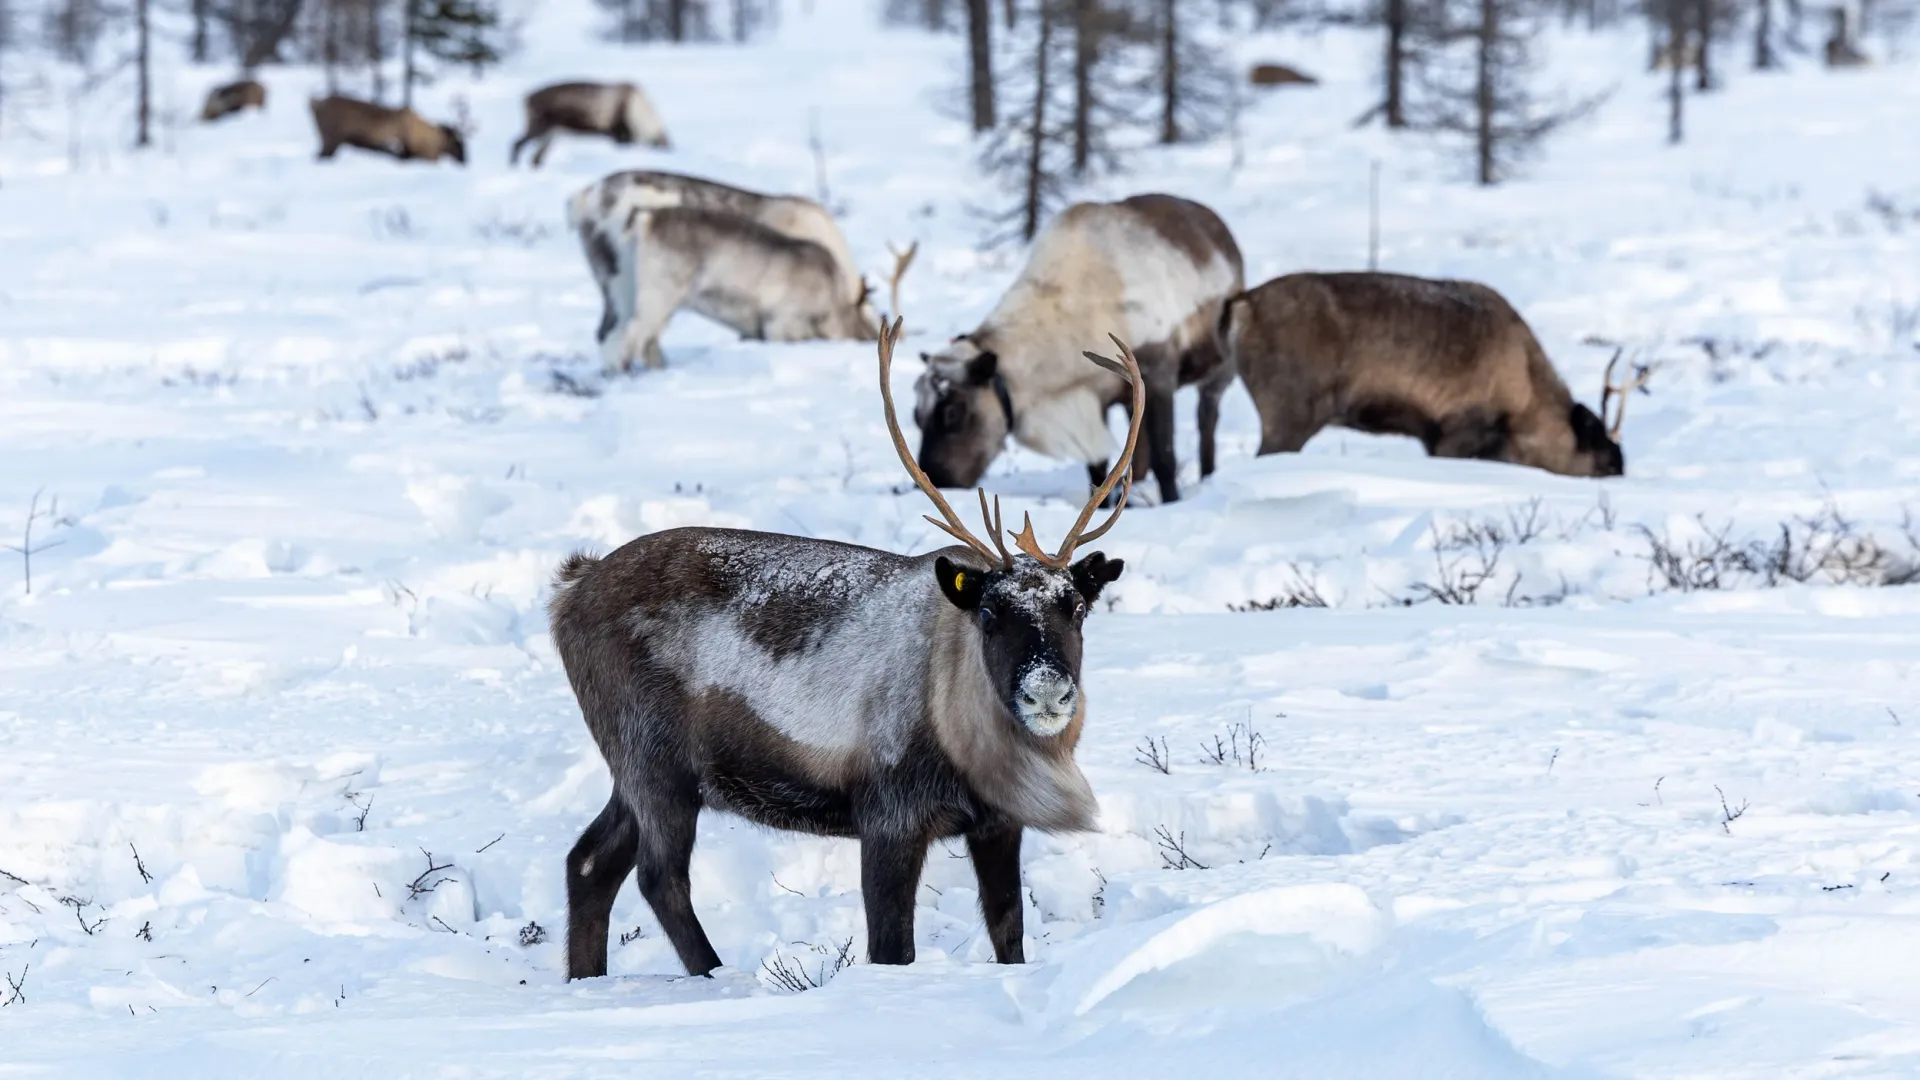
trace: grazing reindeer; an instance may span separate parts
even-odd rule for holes
[[[1242,257],[1223,221],[1201,204],[1166,195],[1145,193],[1116,203],[1081,203],[1065,209],[1042,233],[1019,277],[980,326],[935,355],[921,354],[928,367],[917,384],[916,419],[922,432],[918,464],[943,488],[975,484],[1003,449],[1007,437],[1043,454],[1087,462],[1090,482],[1097,485],[1112,451],[1105,411],[1123,400],[1125,384],[1074,359],[1103,328],[1118,325],[1139,356],[1146,383],[1148,460],[1164,503],[1178,499],[1172,407],[1177,386],[1198,382],[1201,477],[1212,473],[1219,400],[1234,374],[1216,349],[1211,329],[1225,299],[1244,287]]]
[[[1261,454],[1299,451],[1313,435],[1328,425],[1420,438],[1430,456],[1506,461],[1573,476],[1616,476],[1625,472],[1617,419],[1611,427],[1573,398],[1523,319],[1498,293],[1482,284],[1371,272],[1295,274],[1276,278],[1227,302],[1217,327],[1222,348],[1250,391],[1262,420]],[[1610,365],[1603,412],[1614,393],[1638,389],[1646,377],[1625,388],[1612,385]]]
[[[599,232],[586,245],[596,277],[603,277],[608,309],[599,334],[607,372],[629,372],[637,355],[652,369],[665,366],[657,338],[674,312],[684,306],[737,331],[744,339],[786,341],[829,339],[873,340],[877,334],[864,282],[851,291],[832,253],[811,241],[796,239],[750,219],[723,211],[681,206],[634,212],[615,240]]]
[[[879,376],[887,425],[903,465],[946,520],[926,519],[964,544],[917,557],[798,536],[685,527],[644,536],[599,559],[576,553],[561,567],[551,610],[553,638],[589,728],[613,775],[613,795],[567,856],[569,979],[604,975],[610,905],[630,871],[688,972],[704,975],[722,963],[691,908],[689,866],[700,809],[727,810],[767,827],[858,839],[870,961],[904,965],[914,960],[914,896],[930,842],[963,835],[978,877],[982,912],[999,963],[1024,962],[1019,852],[1023,829],[1090,829],[1096,802],[1073,757],[1087,709],[1080,682],[1083,618],[1104,587],[1121,576],[1123,564],[1098,552],[1073,558],[1119,520],[1125,498],[1098,529],[1086,528],[1098,504],[1129,467],[1143,412],[1139,364],[1122,343],[1123,365],[1088,356],[1121,372],[1134,388],[1133,428],[1117,465],[1053,554],[1040,548],[1029,517],[1008,554],[998,513],[979,495],[992,546],[974,536],[911,458],[888,388],[898,319],[879,335]]]
[[[608,255],[621,243],[619,233],[630,226],[637,211],[673,207],[689,207],[726,212],[752,220],[795,239],[810,241],[827,250],[839,268],[847,302],[858,303],[863,291],[862,275],[832,214],[814,200],[802,197],[766,195],[695,177],[655,171],[625,171],[614,173],[576,192],[568,201],[567,220],[578,233],[603,296],[603,315],[598,337],[605,342],[616,321],[616,305],[611,288],[618,261]],[[877,326],[878,315],[866,310],[862,315]]]
[[[242,111],[249,107],[264,111],[268,93],[262,83],[252,79],[246,79],[213,88],[208,94],[204,103],[201,118],[203,122],[210,122]]]
[[[527,132],[511,146],[510,163],[516,165],[521,151],[529,142],[540,141],[530,162],[534,168],[540,167],[557,131],[604,135],[623,146],[638,141],[656,148],[667,149],[670,144],[665,128],[645,93],[634,83],[573,82],[546,86],[526,96]]]
[[[394,109],[338,95],[311,100],[310,105],[321,141],[318,158],[330,159],[343,144],[386,154],[402,160],[436,161],[444,156],[465,165],[465,144],[460,131],[454,126],[430,123],[409,108]]]

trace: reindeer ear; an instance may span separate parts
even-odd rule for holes
[[[1097,551],[1085,556],[1074,563],[1070,572],[1075,586],[1087,603],[1093,603],[1106,585],[1118,579],[1124,570],[1124,560],[1112,559]]]
[[[960,565],[943,556],[936,559],[935,572],[941,588],[947,599],[956,607],[964,611],[974,611],[979,605],[985,578],[984,572]]]
[[[976,385],[984,385],[990,381],[997,371],[998,355],[991,351],[983,351],[967,361],[966,371],[969,382]]]

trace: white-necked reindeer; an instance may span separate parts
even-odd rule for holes
[[[551,610],[552,635],[588,726],[613,775],[613,795],[567,856],[569,978],[604,975],[610,905],[630,871],[688,972],[704,975],[722,963],[691,907],[689,865],[701,808],[729,811],[768,827],[859,839],[870,961],[901,965],[914,960],[914,898],[928,846],[937,838],[965,837],[979,879],[981,908],[999,962],[1024,961],[1019,851],[1023,829],[1082,830],[1091,827],[1096,800],[1073,755],[1087,712],[1080,681],[1083,620],[1102,589],[1122,574],[1122,561],[1075,551],[1109,531],[1124,509],[1124,495],[1103,524],[1088,531],[1091,516],[1129,467],[1144,414],[1140,366],[1123,343],[1121,364],[1087,354],[1133,386],[1132,429],[1117,463],[1054,553],[1041,549],[1029,518],[1008,552],[998,511],[979,496],[992,546],[974,536],[914,461],[896,417],[889,384],[899,322],[879,333],[879,376],[887,425],[902,463],[945,520],[927,519],[964,544],[917,556],[787,535],[705,528],[673,529],[638,538],[603,558],[574,555],[561,568]]]

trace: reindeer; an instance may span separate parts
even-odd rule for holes
[[[1227,302],[1219,318],[1219,344],[1246,384],[1261,418],[1260,454],[1299,451],[1314,434],[1329,425],[1419,438],[1431,456],[1506,461],[1567,475],[1604,477],[1624,474],[1624,459],[1619,443],[1626,393],[1645,386],[1647,368],[1629,385],[1615,386],[1608,366],[1602,412],[1617,393],[1621,404],[1611,425],[1573,398],[1526,323],[1499,293],[1479,283],[1368,273],[1301,273],[1276,278]]]
[[[1846,6],[1842,5],[1830,9],[1831,31],[1823,46],[1824,64],[1831,69],[1839,69],[1863,67],[1871,64],[1871,59],[1859,49],[1850,28],[1849,12]]]
[[[409,108],[394,109],[338,95],[311,100],[310,105],[321,140],[320,159],[331,159],[340,146],[347,145],[390,155],[401,160],[436,161],[444,156],[465,165],[465,144],[461,132],[454,126],[430,123]]]
[[[539,169],[557,131],[604,135],[623,146],[638,141],[663,150],[671,145],[661,120],[641,88],[633,83],[572,82],[546,86],[528,95],[525,102],[527,125],[525,134],[512,145],[509,164],[516,164],[524,145],[539,140],[530,164]]]
[[[876,964],[910,964],[914,958],[914,896],[930,842],[964,836],[977,873],[983,917],[999,963],[1024,962],[1020,866],[1021,830],[1066,831],[1091,829],[1097,804],[1073,756],[1087,713],[1080,682],[1083,619],[1124,564],[1097,551],[1075,559],[1076,551],[1110,531],[1124,509],[1124,496],[1099,528],[1086,529],[1097,506],[1128,468],[1144,411],[1139,363],[1117,337],[1123,364],[1087,354],[1133,386],[1133,425],[1118,463],[1053,553],[1041,548],[1029,517],[1007,551],[998,507],[979,497],[992,547],[971,533],[909,453],[890,394],[891,362],[901,323],[879,331],[879,380],[887,426],[903,466],[945,519],[926,519],[963,544],[915,556],[790,535],[685,527],[642,536],[601,559],[575,554],[562,565],[550,609],[552,634],[586,722],[612,774],[614,793],[566,857],[569,979],[604,975],[610,906],[630,871],[689,974],[707,974],[722,963],[691,907],[689,867],[700,809],[726,810],[766,827],[858,839],[869,959]]]
[[[1291,85],[1313,86],[1318,84],[1319,80],[1292,67],[1278,63],[1263,62],[1254,64],[1250,69],[1248,78],[1251,85],[1258,87],[1269,87]]]
[[[972,486],[999,455],[1008,436],[1041,454],[1087,462],[1090,483],[1097,484],[1112,450],[1104,413],[1123,400],[1124,384],[1071,360],[1101,327],[1117,325],[1139,356],[1146,383],[1148,460],[1164,503],[1178,499],[1172,403],[1177,386],[1199,383],[1200,470],[1203,478],[1213,472],[1219,399],[1234,375],[1216,348],[1211,331],[1224,299],[1244,288],[1242,256],[1224,222],[1199,203],[1160,194],[1143,194],[1115,203],[1082,203],[1067,208],[1043,231],[1018,279],[976,330],[959,336],[937,355],[921,354],[927,366],[916,386],[916,419],[922,432],[918,464],[942,487]]]
[[[836,222],[822,205],[805,197],[768,195],[694,177],[664,172],[618,171],[576,192],[568,201],[567,220],[578,233],[602,293],[604,310],[598,337],[604,342],[617,320],[612,284],[617,261],[605,257],[608,250],[618,250],[621,230],[629,227],[636,211],[673,207],[690,207],[726,212],[751,220],[796,239],[810,241],[827,250],[839,268],[846,301],[857,304],[864,290],[862,275]],[[878,316],[865,310],[862,316],[877,326]],[[905,269],[903,261],[896,269],[895,284]]]
[[[587,241],[587,255],[609,304],[599,334],[607,373],[631,371],[636,354],[652,369],[665,366],[657,337],[675,311],[684,306],[733,329],[745,339],[783,341],[830,339],[874,340],[877,332],[864,282],[850,290],[840,267],[825,247],[783,234],[758,222],[723,211],[683,206],[633,211],[616,240],[599,231]]]
[[[262,83],[250,78],[216,87],[209,91],[204,103],[201,118],[203,122],[210,122],[242,111],[250,107],[264,111],[268,93]]]

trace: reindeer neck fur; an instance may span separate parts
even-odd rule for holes
[[[987,677],[975,619],[935,596],[940,603],[932,621],[927,710],[939,745],[980,798],[1024,826],[1050,831],[1092,830],[1097,804],[1089,783],[1073,757],[1084,723],[1086,694],[1082,692],[1073,719],[1060,734],[1048,738],[1032,734],[1009,712]],[[943,552],[958,561],[966,561],[961,548]]]

